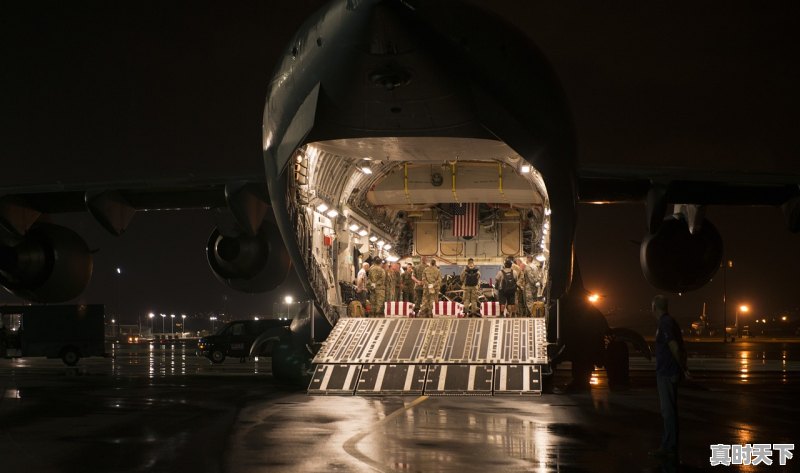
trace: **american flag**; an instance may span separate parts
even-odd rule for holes
[[[478,226],[478,203],[469,203],[467,204],[451,204],[451,211],[453,215],[453,236],[460,237],[472,237],[477,234]]]

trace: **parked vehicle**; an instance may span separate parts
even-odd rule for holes
[[[60,358],[69,366],[74,366],[81,358],[93,356],[107,356],[104,332],[105,317],[103,305],[32,305],[28,306],[0,306],[0,317],[2,329],[0,333],[0,354],[6,358],[43,356],[49,358]]]
[[[207,358],[213,363],[222,363],[226,357],[236,357],[241,361],[250,356],[253,343],[258,339],[263,340],[268,339],[270,334],[274,335],[275,340],[288,334],[288,327],[291,321],[287,320],[265,319],[267,320],[240,320],[230,322],[221,328],[216,334],[200,338],[197,345],[196,355]],[[271,344],[264,349],[260,349],[259,354],[270,355]]]

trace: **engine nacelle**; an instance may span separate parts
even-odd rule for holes
[[[254,237],[243,232],[235,235],[223,235],[218,228],[213,231],[207,244],[207,258],[214,274],[221,282],[234,289],[249,293],[257,293],[272,290],[284,281],[291,266],[291,260],[276,225],[265,220]]]
[[[716,228],[706,219],[693,235],[689,230],[686,220],[678,214],[666,218],[656,233],[649,234],[640,245],[640,264],[645,277],[651,285],[662,290],[675,293],[680,293],[697,289],[709,282],[720,266],[723,252],[722,240]]]
[[[11,245],[0,244],[0,284],[16,296],[32,301],[46,303],[64,302],[80,295],[87,285],[91,277],[93,264],[91,252],[83,239],[75,232],[65,227],[47,223],[34,224],[20,241]]]

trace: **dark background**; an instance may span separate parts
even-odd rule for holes
[[[80,187],[87,183],[120,183],[223,178],[262,174],[260,125],[266,87],[274,67],[295,30],[323,1],[245,1],[232,3],[92,2],[58,5],[29,2],[5,9],[0,17],[2,99],[0,110],[0,193],[36,188]],[[496,2],[479,2],[520,29],[543,50],[563,83],[575,120],[581,166],[629,170],[652,167],[764,178],[800,175],[796,133],[800,130],[798,84],[799,5],[791,2],[673,2],[661,4],[629,1],[608,6],[590,2]],[[141,212],[123,237],[107,236],[88,215],[62,215],[53,217],[78,231],[96,249],[94,277],[81,301],[105,303],[127,323],[154,311],[202,317],[221,312],[237,317],[268,313],[287,294],[300,296],[293,275],[279,291],[249,296],[229,290],[215,280],[205,263],[204,246],[214,224],[213,211]],[[727,258],[736,262],[728,274],[729,321],[734,317],[734,306],[746,301],[756,315],[770,316],[800,306],[796,273],[800,257],[800,237],[786,231],[779,211],[771,208],[709,208],[708,215],[724,237]],[[604,295],[599,304],[612,324],[653,329],[647,310],[654,291],[639,272],[637,243],[645,234],[644,208],[640,205],[580,207],[577,242],[578,258],[587,288]],[[706,288],[673,299],[673,312],[685,323],[699,314],[705,301],[715,322],[721,320],[722,280],[720,273]],[[2,294],[0,303],[19,302],[13,296]]]

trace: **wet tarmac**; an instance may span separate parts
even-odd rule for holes
[[[619,471],[800,471],[800,458],[790,459],[785,467],[766,466],[710,467],[710,444],[799,443],[800,344],[751,342],[725,346],[720,343],[690,343],[692,379],[680,389],[681,460],[659,462],[646,455],[659,444],[661,423],[651,361],[632,357],[630,390],[609,391],[603,370],[597,370],[590,393],[528,397],[313,397],[271,379],[269,358],[243,363],[229,359],[217,366],[195,356],[192,348],[138,346],[117,348],[113,359],[85,359],[75,368],[67,368],[58,360],[32,359],[0,360],[0,472],[274,472],[376,471],[380,472]],[[566,381],[567,371],[558,371],[556,381]]]

